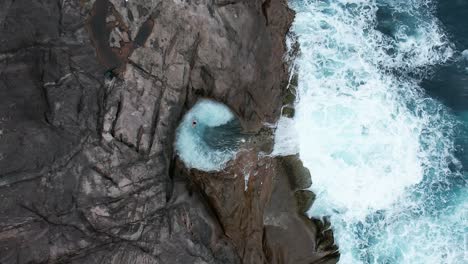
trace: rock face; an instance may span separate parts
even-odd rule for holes
[[[283,174],[276,174],[277,160],[264,158],[252,165],[249,170],[260,175],[248,181],[249,187],[245,192],[243,177],[233,177],[242,164],[242,156],[227,170],[207,182],[205,173],[185,170],[173,152],[174,132],[182,116],[199,98],[208,97],[227,104],[238,116],[246,132],[258,132],[265,122],[274,122],[278,117],[288,76],[283,57],[285,51],[285,36],[294,17],[284,0],[208,0],[192,1],[170,0],[42,0],[0,0],[0,209],[0,263],[300,263],[311,263],[333,251],[314,242],[316,235],[311,235],[311,258],[301,262],[285,256],[282,252],[296,253],[288,248],[285,229],[274,227],[284,222],[276,215],[274,179],[288,178]],[[235,210],[236,202],[224,199],[242,197],[242,211]],[[257,152],[253,150],[245,154],[251,161],[258,158]],[[294,221],[300,221],[295,209],[287,211]],[[216,196],[222,184],[226,194]],[[235,206],[219,211],[226,203]],[[313,229],[300,224],[312,232],[318,225],[312,223]]]
[[[213,173],[200,172],[195,170],[187,171],[179,161],[175,165],[175,175],[189,177],[198,190],[206,196],[223,229],[225,235],[233,242],[234,247],[244,263],[296,263],[300,264],[319,263],[336,263],[339,256],[333,238],[329,224],[318,220],[311,220],[304,215],[304,206],[301,201],[308,201],[310,206],[312,199],[303,193],[311,193],[307,191],[294,189],[301,183],[304,175],[292,175],[289,170],[292,165],[298,166],[299,161],[296,157],[276,158],[259,155],[259,150],[254,148],[239,152],[235,160],[231,162],[225,171]],[[299,196],[304,199],[298,199],[294,196]],[[300,164],[300,169],[306,169]]]

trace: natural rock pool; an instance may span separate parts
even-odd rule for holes
[[[225,105],[212,100],[202,99],[188,112],[186,113],[178,127],[176,134],[175,149],[180,158],[188,168],[193,168],[205,171],[215,171],[223,169],[228,161],[230,161],[235,155],[243,138],[240,122],[230,109]]]

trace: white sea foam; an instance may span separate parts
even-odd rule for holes
[[[297,132],[295,128],[295,124],[293,119],[285,117],[281,117],[278,122],[276,128],[275,139],[275,143],[273,151],[271,155],[274,156],[285,156],[297,154],[299,151],[298,139],[297,141],[298,136]]]
[[[432,1],[404,0],[373,1],[369,0],[316,0],[312,1],[293,1],[292,6],[297,12],[293,28],[299,39],[301,54],[296,62],[299,69],[299,95],[294,122],[289,122],[289,128],[280,123],[276,139],[296,139],[301,159],[311,172],[314,184],[311,189],[318,195],[310,213],[314,216],[330,216],[341,255],[340,263],[463,263],[461,246],[466,218],[466,204],[450,211],[436,207],[439,202],[446,207],[444,193],[433,186],[450,186],[450,164],[457,164],[451,154],[453,150],[452,129],[455,123],[443,105],[425,96],[418,84],[419,79],[433,65],[447,61],[454,53],[432,13]],[[385,34],[376,29],[386,21],[379,21],[377,15],[379,8],[389,10],[403,20],[393,19],[390,33]],[[276,140],[275,149],[285,152],[285,140]],[[458,196],[468,198],[463,190]]]
[[[226,105],[211,100],[203,99],[198,102],[183,118],[177,130],[176,135],[175,147],[177,153],[188,168],[194,168],[205,171],[216,171],[222,169],[226,164],[236,153],[232,150],[221,150],[210,148],[204,140],[203,135],[206,127],[215,127],[223,125],[234,119],[235,115],[231,111]],[[196,121],[196,126],[193,125],[192,121]]]

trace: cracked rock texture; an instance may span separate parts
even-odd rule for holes
[[[336,258],[336,250],[327,224],[303,218],[296,208],[294,183],[289,185],[287,167],[276,159],[259,157],[256,148],[247,150],[232,162],[228,169],[211,178],[211,174],[186,170],[174,154],[173,147],[175,130],[182,116],[199,98],[208,97],[227,104],[238,116],[246,132],[256,133],[267,123],[275,122],[279,116],[288,74],[283,58],[286,51],[284,39],[294,17],[285,0],[1,0],[0,5],[0,154],[0,263],[325,263]],[[247,167],[252,176],[244,189],[244,176],[238,177]]]

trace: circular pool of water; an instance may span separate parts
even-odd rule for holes
[[[240,143],[243,141],[242,130],[239,120],[227,106],[221,103],[207,99],[203,99],[199,101],[186,113],[178,127],[176,133],[175,149],[177,154],[188,168],[193,168],[204,171],[218,171],[223,169],[229,161],[233,159],[239,148]]]

